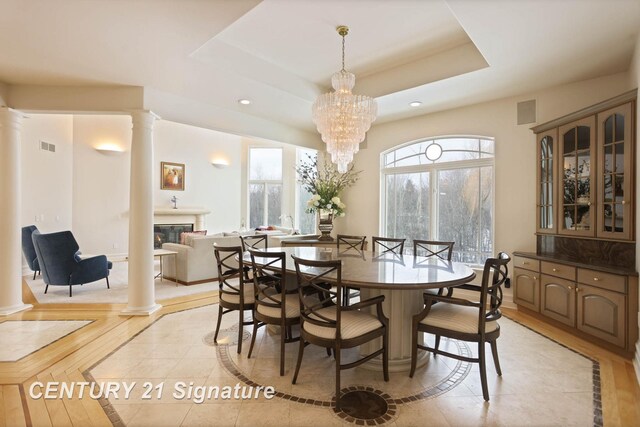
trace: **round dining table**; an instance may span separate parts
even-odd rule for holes
[[[267,252],[284,252],[286,256],[286,271],[295,274],[295,268],[292,256],[310,260],[342,260],[342,285],[361,289],[361,301],[379,295],[384,295],[383,311],[389,319],[389,370],[393,372],[409,370],[411,357],[412,325],[412,317],[424,308],[423,296],[424,290],[458,286],[472,281],[476,276],[473,270],[466,264],[444,260],[437,257],[426,257],[402,254],[369,252],[352,249],[338,249],[334,247],[278,247],[268,248]],[[368,354],[381,347],[381,339],[372,341],[361,346],[361,354]],[[374,359],[361,366],[377,370],[381,369],[381,361]],[[427,362],[427,353],[421,351],[418,362],[418,366]],[[242,258],[249,264],[252,259],[247,251]],[[335,277],[335,273],[326,277],[328,282]],[[256,263],[261,263],[261,258],[256,256]]]

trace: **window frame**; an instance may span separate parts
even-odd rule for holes
[[[282,221],[283,209],[282,205],[283,199],[281,201],[280,211],[278,215],[280,222],[279,224],[268,224],[269,212],[268,197],[268,185],[281,185],[282,198],[284,195],[284,151],[282,147],[273,147],[251,146],[248,149],[247,180],[247,208],[248,228],[253,228],[251,225],[251,185],[263,185],[264,199],[263,198],[264,207],[262,220],[264,225],[275,225],[282,226]],[[281,176],[280,180],[251,180],[251,161],[253,150],[266,150],[280,150],[281,166]]]
[[[429,173],[429,195],[430,199],[429,214],[429,222],[430,240],[438,240],[439,234],[438,226],[439,220],[439,171],[491,167],[491,192],[492,196],[491,205],[492,216],[491,225],[491,236],[492,248],[495,252],[495,216],[496,212],[495,205],[496,200],[495,185],[495,175],[496,141],[493,137],[474,135],[445,135],[416,139],[390,148],[380,153],[380,179],[379,232],[382,237],[386,235],[387,222],[386,211],[387,176],[398,174]],[[443,145],[447,139],[455,139],[458,138],[486,140],[493,142],[493,156],[475,159],[450,161],[438,163],[437,161],[426,164],[392,167],[385,167],[385,155],[408,146],[429,141],[435,141]],[[481,264],[470,264],[474,266],[481,266]],[[481,152],[482,146],[480,142],[479,148]],[[409,240],[415,238],[407,236]],[[454,245],[454,252],[461,252],[456,250]],[[478,221],[482,221],[481,215]],[[467,150],[455,150],[459,151],[469,151]]]

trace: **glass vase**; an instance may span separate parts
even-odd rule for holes
[[[324,209],[318,209],[318,228],[321,234],[321,236],[317,239],[320,241],[331,241],[335,240],[330,236],[330,234],[333,228],[333,219],[334,215],[332,210]]]

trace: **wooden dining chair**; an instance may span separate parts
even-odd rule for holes
[[[301,312],[300,345],[295,372],[291,383],[296,384],[306,344],[312,344],[333,350],[336,363],[335,379],[336,395],[336,408],[340,407],[341,388],[340,377],[341,370],[348,369],[359,365],[382,354],[384,380],[388,382],[388,320],[383,313],[382,306],[384,294],[347,307],[341,305],[342,291],[342,264],[340,260],[318,261],[306,260],[293,256],[298,282],[298,289]],[[382,348],[353,362],[341,364],[341,350],[358,346],[382,336]],[[304,297],[313,292],[324,297],[319,300],[314,301]],[[322,285],[328,280],[335,283],[335,289],[328,290]],[[371,314],[366,310],[361,309],[376,306],[376,315]]]
[[[413,242],[413,254],[416,256],[421,256],[427,258],[437,258],[446,261],[451,261],[455,242],[438,241],[414,239]],[[439,295],[443,294],[445,288],[440,288],[437,290],[425,290],[425,293],[429,293]],[[446,288],[447,292],[447,296],[451,296],[454,288],[450,287]]]
[[[264,250],[268,249],[268,242],[266,234],[256,234],[254,235],[240,236],[242,245],[242,251],[245,252],[248,248],[257,249],[264,249]]]
[[[404,244],[407,239],[393,238],[388,238],[382,237],[372,236],[372,248],[373,252],[382,253],[393,253],[398,255],[403,254],[404,248]]]
[[[341,250],[341,244],[343,249],[356,249],[361,251],[364,250],[366,242],[366,236],[358,236],[338,234],[337,237],[337,248]]]
[[[300,306],[297,289],[287,289],[286,282],[286,261],[285,252],[266,252],[248,248],[250,254],[254,289],[256,297],[253,313],[253,332],[248,357],[251,358],[257,333],[259,327],[270,324],[280,326],[280,376],[284,375],[285,349],[285,344],[299,340],[299,337],[292,337],[292,325],[300,324]],[[261,262],[256,262],[257,257]]]
[[[242,347],[242,342],[243,326],[248,325],[253,325],[253,320],[249,322],[244,320],[244,315],[245,311],[253,311],[255,302],[255,293],[253,283],[249,278],[243,260],[243,251],[241,246],[235,246],[225,247],[214,243],[214,253],[217,263],[219,286],[219,301],[218,318],[213,342],[217,342],[221,321],[223,315],[233,311],[238,311],[239,314],[238,343],[237,353],[241,353]]]
[[[435,355],[442,355],[465,361],[479,364],[483,396],[485,401],[489,401],[489,396],[486,375],[485,343],[489,343],[491,348],[495,367],[498,375],[502,375],[498,354],[496,341],[500,334],[500,327],[497,321],[501,316],[500,308],[503,297],[502,286],[508,277],[508,264],[511,258],[505,253],[501,252],[497,258],[490,258],[485,261],[481,285],[463,285],[458,287],[479,293],[479,302],[446,296],[426,294],[424,296],[425,306],[422,312],[413,316],[412,329],[412,353],[410,377],[414,376],[417,360],[417,350],[421,349],[431,352]],[[478,346],[478,357],[469,357],[444,351],[439,349],[440,340],[442,336],[464,341],[475,342]],[[433,348],[418,344],[418,332],[435,334],[435,344]],[[433,301],[440,302],[434,305]]]

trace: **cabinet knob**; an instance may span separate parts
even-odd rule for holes
[[[553,272],[557,272],[559,270],[557,268],[553,268],[552,270]]]
[[[623,204],[621,205],[625,205],[626,203],[626,202],[624,199],[621,203]]]
[[[597,277],[594,277],[593,279],[594,281],[598,281],[601,280]]]
[[[581,292],[584,290],[578,287],[576,287],[576,292]]]
[[[570,291],[574,289],[573,288],[572,286],[568,286],[568,288],[566,288]]]
[[[533,276],[533,280],[537,280],[537,277],[535,276]]]
[[[530,263],[526,261],[524,261],[523,260],[522,265],[527,265]]]
[[[587,206],[591,206],[592,204],[593,203],[589,202],[588,201]]]

